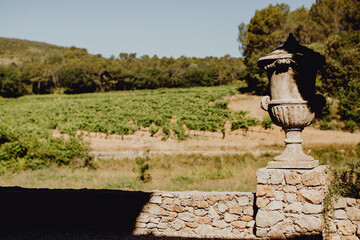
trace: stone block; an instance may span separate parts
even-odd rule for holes
[[[347,207],[347,203],[346,198],[340,198],[336,200],[335,199],[334,205],[334,209],[338,209]]]
[[[262,197],[258,197],[256,200],[256,206],[259,208],[264,208],[269,204],[270,200],[267,198]]]
[[[208,214],[208,211],[207,211],[203,209],[198,209],[196,210],[195,211],[195,215],[198,216],[204,216]]]
[[[173,221],[175,218],[173,217],[162,217],[161,220],[161,222],[165,223]]]
[[[148,211],[150,215],[168,216],[168,212],[156,204],[148,204]]]
[[[170,223],[170,226],[177,231],[178,231],[186,226],[184,222],[178,219],[174,220],[174,221]]]
[[[316,217],[311,215],[301,215],[297,221],[294,223],[302,229],[306,229],[307,231],[314,232],[312,231],[320,232],[322,231],[322,227],[323,223],[322,219],[320,217]]]
[[[300,191],[300,195],[308,202],[312,203],[313,204],[319,204],[323,202],[325,197],[324,191],[320,190],[315,190],[301,189]]]
[[[283,184],[282,183],[284,179],[284,171],[280,170],[274,170],[270,172],[270,184],[277,185]]]
[[[260,208],[256,216],[256,226],[264,228],[273,226],[277,223],[281,221],[285,218],[284,213],[277,211],[268,211],[261,209]]]
[[[245,229],[247,225],[247,222],[239,221],[233,221],[235,222],[231,222],[231,225],[236,228],[239,229]]]
[[[285,193],[282,191],[275,191],[274,194],[275,200],[279,201],[283,201],[285,198]]]
[[[173,218],[177,217],[178,213],[176,212],[169,212],[168,216]]]
[[[158,227],[157,226],[157,224],[155,223],[148,223],[146,227],[146,228],[151,229]]]
[[[236,198],[237,201],[239,206],[244,206],[249,205],[249,197],[247,196],[242,196],[238,198]]]
[[[268,232],[269,231],[265,228],[256,228],[256,236],[260,238],[265,238],[267,236]]]
[[[229,201],[226,205],[228,206],[229,210],[230,213],[237,214],[241,214],[242,212],[242,208],[241,208],[236,200],[231,200],[233,201]]]
[[[162,197],[160,196],[154,195],[156,196],[151,196],[150,200],[149,198],[149,203],[161,204],[162,202]]]
[[[173,203],[174,199],[169,197],[164,197],[162,203],[162,204],[171,205]]]
[[[149,213],[140,213],[138,217],[137,218],[137,222],[139,222],[146,223],[150,221],[150,217]]]
[[[195,202],[191,199],[183,199],[181,202],[181,206],[187,207],[191,207],[195,206]],[[174,203],[171,204],[175,205]]]
[[[182,206],[173,205],[167,208],[169,211],[180,213],[183,212],[185,212],[185,208]]]
[[[296,185],[301,183],[301,177],[298,173],[291,171],[290,172],[286,172],[285,174],[285,178],[286,184],[291,185]]]
[[[297,195],[294,193],[287,193],[286,192],[285,197],[286,202],[290,203],[294,203],[297,199]]]
[[[213,232],[213,234],[224,237],[230,236],[232,233],[232,228],[228,228],[218,229],[215,228]]]
[[[318,186],[325,185],[325,176],[323,172],[317,171],[306,171],[302,176],[302,183],[306,186]]]
[[[215,210],[213,206],[210,206],[208,213],[209,213],[209,217],[215,220],[219,219],[220,217],[220,216],[216,210]]]
[[[285,193],[296,193],[297,192],[297,188],[294,186],[290,186],[288,185],[284,187],[283,190]]]
[[[147,224],[142,222],[136,222],[135,225],[136,228],[146,228]]]
[[[226,212],[228,210],[228,206],[225,204],[221,202],[219,202],[218,205],[218,210],[222,213]]]
[[[284,203],[281,201],[272,201],[267,205],[266,209],[271,210],[282,210],[284,206]]]
[[[225,228],[229,226],[230,225],[223,220],[216,220],[212,222],[212,224],[213,226],[221,229]]]
[[[150,220],[151,223],[159,223],[161,218],[159,217],[151,217]]]
[[[252,206],[246,206],[248,207],[244,207],[242,211],[243,214],[246,215],[253,216],[254,212],[254,210]]]
[[[195,222],[196,222],[200,224],[208,224],[212,222],[212,220],[208,217],[197,217],[195,218]]]
[[[225,221],[228,222],[232,222],[238,220],[239,216],[234,214],[229,213],[225,213],[224,218]]]
[[[286,239],[286,237],[284,233],[282,232],[280,232],[276,230],[270,230],[268,234],[270,238],[271,239],[275,239],[279,240],[282,239]]]
[[[354,235],[354,234],[356,231],[356,227],[351,221],[347,220],[342,220],[337,222],[338,231],[343,235],[347,236]]]
[[[329,240],[341,240],[341,237],[338,235],[330,235],[329,238]]]
[[[191,198],[195,201],[203,201],[204,200],[204,196],[199,194],[194,194],[194,196],[193,194]]]
[[[299,202],[295,202],[291,204],[290,204],[286,206],[285,205],[284,212],[289,213],[294,213],[298,214],[302,212],[303,208],[302,204]]]
[[[149,229],[143,228],[138,228],[132,233],[136,236],[142,235],[146,235],[150,233],[151,231]]]
[[[231,194],[226,194],[221,196],[221,201],[230,201],[235,197]]]
[[[211,194],[207,196],[207,200],[210,205],[213,205],[218,202],[221,198],[222,197],[218,194]]]
[[[329,226],[328,225],[329,229],[329,232],[332,233],[336,233],[337,231],[337,226],[335,222],[334,221],[330,221],[328,222]]]
[[[257,182],[258,183],[263,184],[267,184],[268,179],[269,181],[270,175],[269,170],[265,168],[260,168],[262,169],[258,169],[256,174]]]
[[[351,236],[343,236],[342,235],[341,240],[359,240],[359,238],[357,236],[353,235]]]
[[[337,219],[347,219],[348,217],[345,211],[346,210],[338,209],[336,210],[334,210],[334,217]]]
[[[187,226],[191,228],[197,228],[199,225],[199,223],[195,222],[187,222],[186,225]]]
[[[303,206],[303,212],[306,214],[318,214],[322,212],[323,210],[323,206],[321,205],[317,205],[308,203],[304,203]]]
[[[185,207],[185,211],[191,213],[193,213],[194,215],[195,209],[192,207],[187,207],[189,206]]]
[[[253,220],[253,216],[249,216],[245,215],[246,216],[241,216],[240,219],[242,221],[249,222]]]
[[[255,222],[256,224],[255,220],[254,220],[247,222],[247,223],[246,227],[250,228],[254,228],[255,226]]]
[[[186,212],[182,212],[184,213],[179,213],[178,216],[178,218],[184,221],[189,222],[194,220],[194,215],[190,213]]]
[[[201,224],[200,226],[195,229],[196,234],[201,236],[206,236],[210,234],[212,231],[213,233],[214,228],[213,226],[205,224]],[[199,237],[198,235],[197,237]]]
[[[269,197],[273,197],[274,195],[274,190],[271,186],[267,185],[257,185],[256,194],[257,197],[265,196]]]
[[[346,198],[346,201],[349,206],[357,206],[359,204],[357,200],[358,199],[352,198]],[[359,206],[360,208],[360,205]]]
[[[360,209],[356,207],[347,207],[346,210],[347,216],[348,216],[350,220],[355,221],[360,221]]]
[[[196,204],[197,207],[200,208],[207,208],[209,206],[208,202],[204,201],[197,201]]]

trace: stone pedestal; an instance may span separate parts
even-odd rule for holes
[[[288,169],[276,169],[262,168],[257,170],[257,176],[256,205],[258,209],[256,216],[256,236],[261,238],[284,239],[307,235],[321,235],[323,227],[324,221],[322,213],[323,209],[322,203],[323,203],[327,189],[327,166],[320,166],[310,170]]]

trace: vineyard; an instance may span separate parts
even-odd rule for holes
[[[228,102],[225,98],[236,93],[238,86],[213,87],[182,89],[169,89],[149,90],[71,95],[46,95],[26,96],[16,99],[0,99],[1,115],[0,128],[0,172],[5,172],[10,169],[36,169],[53,164],[60,165],[69,165],[74,164],[86,165],[90,163],[87,146],[81,138],[81,131],[123,135],[134,134],[139,128],[148,128],[152,135],[160,134],[165,142],[170,137],[176,138],[180,141],[186,139],[188,130],[220,132],[225,136],[225,122],[231,122],[231,131],[241,128],[247,131],[249,127],[258,124],[259,120],[245,116],[246,112],[241,111],[237,112],[227,108]],[[53,137],[54,130],[60,132],[65,137]]]
[[[246,116],[246,112],[237,112],[227,109],[228,101],[221,99],[225,96],[234,95],[237,91],[235,86],[226,86],[222,87],[179,89],[133,91],[74,95],[57,95],[27,96],[17,99],[1,99],[0,103],[2,118],[2,124],[10,125],[17,128],[25,128],[28,134],[44,137],[49,129],[57,129],[63,133],[75,136],[78,131],[101,132],[107,134],[115,134],[126,135],[134,133],[139,127],[149,127],[152,134],[160,130],[164,133],[164,141],[173,132],[180,141],[186,138],[186,130],[209,131],[213,132],[222,130],[226,121],[232,122],[232,131],[241,128],[245,129],[257,124],[257,120]]]

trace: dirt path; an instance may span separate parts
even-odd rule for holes
[[[222,138],[222,133],[218,132],[213,133],[207,132],[189,131],[189,139],[180,142],[174,138],[162,141],[162,134],[159,133],[153,137],[151,137],[148,129],[140,129],[133,135],[124,136],[114,135],[109,136],[99,133],[83,133],[85,139],[90,141],[91,147],[94,154],[100,156],[108,157],[112,156],[116,158],[123,156],[127,157],[140,155],[149,150],[153,153],[171,154],[182,153],[197,153],[210,154],[251,152],[257,154],[271,150],[280,150],[284,148],[284,133],[281,128],[275,126],[270,130],[264,130],[259,126],[251,128],[247,133],[241,130],[230,132],[230,126],[228,125],[225,139]],[[304,147],[322,147],[331,146],[354,145],[360,142],[360,132],[352,133],[330,130],[324,131],[310,127],[306,127],[302,135]],[[230,102],[228,107],[236,111],[242,110],[247,111],[249,116],[261,119],[268,114],[260,108],[260,103],[261,97],[257,96],[242,94],[229,97]]]
[[[169,139],[166,141],[162,141],[160,136],[150,137],[150,133],[145,130],[137,131],[134,135],[124,136],[123,141],[121,136],[113,135],[107,137],[103,134],[96,133],[92,133],[85,135],[85,139],[90,141],[92,150],[96,152],[118,152],[122,151],[133,152],[145,151],[158,152],[183,153],[188,151],[193,153],[198,152],[241,152],[250,151],[252,152],[283,148],[284,133],[280,128],[276,127],[272,130],[264,130],[259,127],[253,127],[245,134],[242,130],[231,132],[222,140],[222,133],[199,133],[194,131],[190,131],[190,139],[180,142],[175,139]],[[354,145],[360,142],[360,134],[354,134],[338,131],[323,131],[309,127],[303,131],[302,137],[305,147],[311,147],[350,145]]]

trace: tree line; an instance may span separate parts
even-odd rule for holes
[[[86,49],[82,49],[72,47],[61,49],[55,53],[39,60],[29,61],[19,64],[13,63],[9,65],[0,67],[0,94],[4,97],[16,97],[27,94],[40,94],[62,92],[73,94],[99,91],[101,92],[119,90],[148,89],[181,87],[204,86],[214,86],[232,83],[240,79],[241,74],[245,67],[242,59],[230,57],[228,54],[223,57],[190,58],[182,56],[176,59],[164,57],[160,58],[156,56],[150,57],[145,55],[137,58],[135,53],[120,53],[118,58],[113,57],[109,58],[105,58],[100,55],[92,55],[87,53]]]
[[[300,42],[302,44],[322,54],[326,57],[326,64],[320,71],[317,78],[317,90],[321,93],[340,100],[338,110],[342,118],[350,128],[360,127],[360,1],[356,0],[317,0],[309,10],[303,7],[292,11],[289,10],[289,6],[285,4],[271,5],[263,9],[256,12],[249,24],[240,23],[239,28],[238,40],[244,57],[244,62],[247,68],[243,74],[245,80],[248,86],[246,90],[257,94],[264,95],[268,90],[268,81],[266,73],[257,67],[257,60],[277,47],[286,39],[289,33],[293,33]]]

